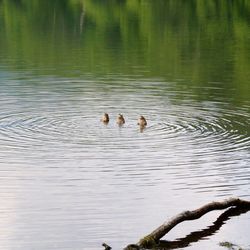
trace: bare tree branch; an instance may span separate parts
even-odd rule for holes
[[[250,209],[250,201],[243,200],[238,198],[230,198],[220,202],[213,201],[195,210],[191,211],[185,211],[175,216],[169,220],[165,222],[164,223],[149,234],[141,239],[136,245],[134,244],[129,245],[123,250],[131,250],[140,249],[151,248],[157,245],[162,237],[163,237],[172,229],[177,225],[182,222],[185,221],[198,219],[207,213],[214,210],[220,210],[225,209],[230,207],[243,208]]]

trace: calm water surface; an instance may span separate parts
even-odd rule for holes
[[[250,5],[245,1],[227,2],[207,1],[114,1],[107,3],[100,1],[0,1],[0,200],[0,248],[9,250],[39,249],[102,249],[101,242],[106,242],[115,249],[121,249],[129,243],[133,243],[169,218],[186,209],[195,209],[208,202],[235,196],[250,200],[250,190]],[[231,241],[249,250],[250,213],[245,213],[216,224],[208,233],[196,238],[184,239],[192,232],[198,231],[205,232],[222,212],[212,212],[196,222],[186,222],[176,227],[165,239],[172,240],[181,238],[182,248],[193,249],[224,249],[217,244],[222,241]],[[141,132],[136,124],[138,117],[142,114],[148,119],[148,126]],[[127,123],[119,128],[114,121],[118,113],[123,113]],[[108,112],[111,118],[108,125],[101,124],[100,119],[104,112]]]

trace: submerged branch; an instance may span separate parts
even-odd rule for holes
[[[156,247],[162,250],[165,249],[177,249],[187,247],[192,243],[197,242],[203,239],[216,233],[226,221],[230,219],[231,217],[238,216],[249,211],[249,208],[248,208],[229,207],[231,208],[228,209],[219,216],[212,224],[212,225],[202,230],[192,232],[188,235],[182,238],[177,239],[173,241],[160,240],[158,246]]]
[[[216,210],[220,210],[232,207],[240,209],[245,208],[247,211],[250,210],[250,201],[242,200],[238,198],[231,198],[225,200],[221,202],[212,202],[205,205],[195,210],[191,211],[185,211],[181,213],[167,221],[157,228],[152,232],[143,238],[135,245],[129,245],[124,249],[126,250],[150,248],[157,246],[160,242],[160,239],[164,236],[173,228],[180,223],[184,221],[193,220],[197,219],[201,217],[205,214],[211,211]]]

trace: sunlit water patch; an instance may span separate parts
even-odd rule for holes
[[[98,79],[78,80],[51,78],[7,79],[0,87],[1,98],[0,125],[0,142],[1,189],[0,197],[6,201],[0,205],[2,220],[10,230],[5,232],[1,239],[1,245],[7,249],[20,245],[19,239],[23,239],[20,248],[80,249],[85,246],[89,249],[97,249],[101,246],[96,243],[108,240],[118,249],[130,240],[132,242],[152,228],[156,221],[165,219],[165,207],[168,203],[168,214],[176,214],[184,204],[187,208],[195,204],[199,205],[212,199],[236,195],[249,199],[250,157],[249,105],[245,104],[237,109],[233,109],[220,99],[216,101],[196,101],[190,90],[183,90],[178,93],[173,91],[174,82],[164,82],[157,80],[145,80],[124,78],[116,80]],[[148,119],[148,125],[142,132],[137,125],[137,118],[142,114]],[[118,113],[123,113],[127,122],[120,128],[115,121]],[[106,125],[99,121],[104,112],[110,113],[110,122]],[[32,241],[39,235],[40,242]],[[180,202],[185,192],[185,202]],[[148,218],[142,225],[141,218]],[[15,231],[11,230],[14,223]],[[181,94],[183,98],[177,98]]]

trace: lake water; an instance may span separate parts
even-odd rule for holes
[[[0,1],[0,201],[0,249],[12,250],[41,249],[103,249],[102,242],[106,242],[115,249],[121,249],[131,243],[135,243],[169,218],[184,210],[197,208],[213,200],[221,200],[233,196],[250,200],[250,4],[246,1],[131,1],[97,1],[85,0],[59,1],[37,0],[10,1]],[[180,248],[193,249],[223,249],[218,242],[229,241],[249,250],[250,213],[244,213],[218,223],[206,235],[206,231],[222,212],[213,212],[196,221],[182,223],[164,238],[170,241],[181,238]],[[136,121],[141,114],[148,119],[148,126],[141,132]],[[124,115],[126,122],[122,127],[117,126],[115,119],[120,112]],[[105,111],[111,115],[109,125],[101,124],[100,119]],[[188,237],[189,233],[198,231],[203,232],[201,237]]]

